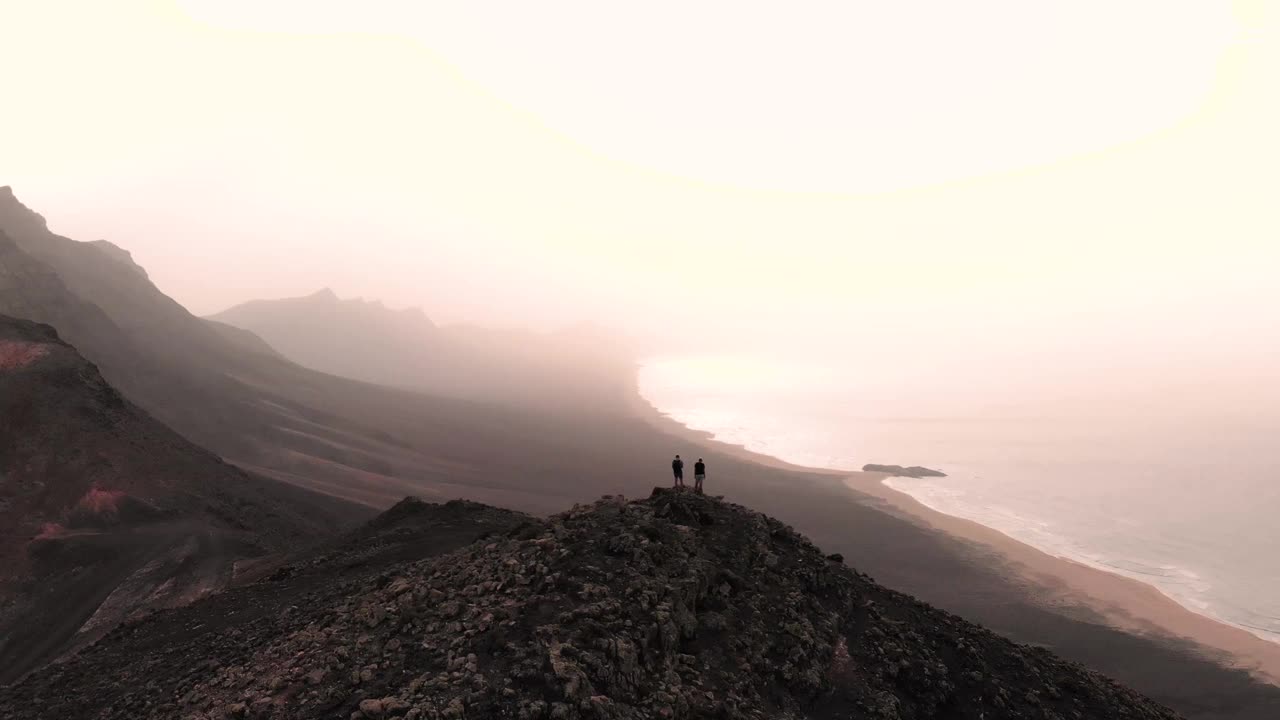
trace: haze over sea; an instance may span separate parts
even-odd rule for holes
[[[647,362],[640,371],[640,391],[657,409],[689,427],[713,433],[717,439],[803,465],[852,471],[872,462],[929,466],[949,473],[941,479],[892,478],[885,483],[937,511],[979,522],[1044,551],[1151,584],[1189,609],[1248,630],[1265,639],[1280,643],[1280,575],[1275,572],[1280,542],[1280,454],[1275,431],[1280,425],[1280,408],[1259,393],[1256,407],[1242,407],[1239,395],[1158,388],[1110,387],[1092,394],[1067,390],[1041,391],[1026,383],[966,382],[964,392],[902,382],[879,383],[861,373],[858,363],[740,355],[664,357]],[[718,491],[713,467],[708,482]]]

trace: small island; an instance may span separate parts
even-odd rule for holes
[[[918,466],[905,467],[898,465],[867,464],[863,466],[862,470],[866,472],[877,472],[886,473],[894,476],[915,478],[936,477],[946,477],[946,474],[940,471]]]

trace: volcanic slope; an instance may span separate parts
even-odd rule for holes
[[[229,585],[246,560],[295,550],[331,536],[343,524],[369,517],[361,508],[262,478],[254,478],[190,443],[120,396],[86,360],[46,325],[0,316],[0,599],[0,682],[13,680],[24,671],[95,639],[126,617],[153,608],[180,605]]]
[[[372,566],[353,575],[349,556],[362,542],[279,572],[274,595],[290,597],[286,611],[229,624],[228,602],[253,588],[239,588],[179,610],[161,612],[116,631],[77,656],[0,692],[0,715],[15,718],[389,718],[892,718],[911,719],[1118,718],[1173,720],[1173,712],[1101,676],[1040,650],[1022,646],[872,582],[776,520],[723,501],[662,490],[638,503],[611,497],[538,522],[475,504],[426,507],[425,514],[451,515],[454,541],[470,514],[486,536],[449,554]],[[307,584],[303,579],[336,563],[346,566],[331,582]],[[380,548],[387,539],[374,525],[364,541]],[[411,501],[392,512],[423,514]],[[164,637],[187,629],[191,643]]]

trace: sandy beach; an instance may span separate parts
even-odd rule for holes
[[[881,482],[888,476],[880,473],[856,473],[845,477],[845,484],[852,490],[881,499],[894,509],[922,524],[992,549],[1009,560],[1028,580],[1044,587],[1043,601],[1046,606],[1068,607],[1083,604],[1100,612],[1117,627],[1143,634],[1172,635],[1221,652],[1220,660],[1250,671],[1254,676],[1275,684],[1280,684],[1280,644],[1268,642],[1250,633],[1189,610],[1151,586],[1132,579],[1087,566],[1065,558],[1050,555],[980,524],[934,511],[908,495],[889,488]]]

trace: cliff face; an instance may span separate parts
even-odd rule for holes
[[[20,202],[8,187],[0,188],[0,230],[4,230],[22,251],[57,273],[69,289],[83,299],[95,304],[125,330],[136,333],[144,340],[165,337],[171,344],[183,338],[207,349],[216,345],[212,331],[206,331],[187,311],[157,288],[126,251],[106,241],[79,242],[50,231],[44,218]]]
[[[80,339],[85,343],[101,350],[104,358],[110,361],[120,357],[118,350],[126,341],[119,328],[100,308],[84,300],[69,290],[59,275],[48,265],[37,260],[22,249],[0,225],[0,314],[30,319],[50,324]],[[0,193],[0,203],[4,194]]]
[[[227,375],[247,363],[240,362],[240,353],[213,328],[192,315],[156,288],[126,252],[104,241],[81,243],[50,232],[43,217],[21,204],[8,188],[0,188],[0,313],[54,325],[62,337],[92,361],[115,388],[181,432],[207,445],[230,414],[246,415],[234,409],[249,393]],[[218,437],[224,442],[214,449],[246,451],[250,443],[222,432]],[[255,425],[242,416],[239,423],[247,429]]]
[[[198,643],[180,643],[184,627],[200,631],[250,588],[136,622],[82,654],[0,694],[0,709],[13,718],[65,717],[496,718],[1127,718],[1174,719],[1172,712],[1103,678],[1042,651],[1020,646],[874,583],[774,519],[715,499],[657,491],[649,500],[627,503],[613,497],[539,522],[478,505],[402,506],[339,549],[277,573],[260,595],[291,603],[285,611],[202,635]],[[370,559],[369,571],[353,576],[352,554],[367,546],[373,557],[390,557],[400,532],[418,548],[415,559],[385,564]],[[488,535],[448,554],[431,556],[433,528],[439,528],[442,548],[458,542],[458,529],[470,526]],[[330,583],[308,585],[307,576],[337,571]]]

